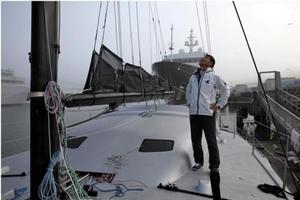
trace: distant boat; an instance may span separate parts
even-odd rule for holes
[[[163,60],[159,62],[152,64],[152,70],[155,75],[159,75],[165,79],[169,80],[170,83],[175,90],[175,94],[173,100],[173,104],[186,104],[185,95],[185,90],[189,79],[193,72],[198,68],[198,64],[200,59],[204,55],[204,51],[199,47],[197,51],[193,51],[193,48],[199,44],[197,40],[194,41],[195,36],[193,34],[193,29],[191,29],[190,34],[187,41],[185,42],[185,46],[189,47],[189,52],[186,52],[181,48],[178,53],[165,56]],[[170,50],[173,50],[173,47],[170,47]]]
[[[1,105],[6,105],[25,104],[26,102],[27,96],[29,91],[29,87],[25,85],[25,81],[23,78],[14,76],[14,71],[13,71],[9,69],[2,69],[1,72]]]

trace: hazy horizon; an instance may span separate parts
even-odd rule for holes
[[[257,1],[253,2],[247,1],[237,1],[237,5],[260,71],[279,70],[283,77],[300,77],[300,49],[298,45],[300,41],[300,2],[292,1]],[[61,2],[61,52],[59,60],[58,79],[63,88],[83,88],[87,74],[93,48],[99,6],[99,2]],[[216,59],[215,71],[223,77],[230,85],[246,83],[255,83],[257,79],[251,59],[237,19],[231,1],[207,1],[212,54]],[[16,76],[24,77],[29,84],[30,64],[28,60],[28,52],[30,52],[31,28],[31,2],[1,2],[1,69],[9,68],[15,71]],[[173,2],[167,1],[157,1],[157,5],[165,46],[169,55],[170,31],[171,25],[174,24],[174,32],[175,54],[181,49],[189,50],[183,45],[192,27],[200,45],[196,49],[201,46],[199,29],[194,1],[177,1]],[[141,42],[142,65],[147,71],[151,72],[151,57],[153,58],[152,62],[158,61],[162,58],[155,49],[154,27],[151,21],[152,50],[150,54],[149,3],[143,1],[138,2]],[[129,31],[128,8],[128,2],[121,2],[121,9],[123,57],[124,61],[131,63],[131,55]],[[107,25],[106,25],[104,44],[117,53],[115,36],[113,2],[109,2]],[[132,27],[133,31],[135,64],[138,64],[137,26],[136,21],[135,2],[131,2]],[[103,23],[105,2],[103,2],[98,37],[97,50],[99,49],[102,32],[101,28]],[[202,29],[205,35],[202,2],[198,1],[198,5]],[[204,39],[205,45],[203,49],[207,49],[205,36]],[[72,76],[68,75],[72,69]],[[153,9],[155,4],[151,2]]]

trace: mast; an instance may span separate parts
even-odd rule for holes
[[[171,30],[171,41],[169,49],[170,51],[171,56],[172,54],[173,49],[174,51],[174,47],[173,44],[174,46],[173,39],[173,25],[172,23]]]
[[[193,28],[192,30],[191,28],[189,37],[187,37],[188,41],[185,42],[185,46],[189,47],[190,51],[188,52],[193,53],[193,48],[198,45],[198,41],[196,39],[194,42],[194,38],[196,38],[193,34]]]
[[[30,127],[31,132],[30,139],[30,165],[31,173],[30,171],[31,184],[30,188],[31,194],[31,199],[38,199],[38,188],[46,172],[50,159],[48,156],[59,149],[59,142],[55,117],[51,115],[48,121],[48,113],[46,110],[43,96],[46,84],[51,79],[55,81],[57,80],[57,69],[59,49],[59,2],[32,2],[31,41],[31,51],[30,55],[31,69],[31,90],[30,113]],[[48,138],[48,126],[50,127],[51,135],[51,142]],[[51,153],[50,150],[49,145],[51,148]],[[56,178],[58,177],[56,173]]]

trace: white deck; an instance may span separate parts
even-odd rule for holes
[[[166,199],[179,200],[208,199],[206,198],[177,192],[173,192],[157,189],[156,186],[161,183],[173,182],[182,189],[196,191],[199,180],[205,180],[209,181],[208,158],[206,143],[205,138],[203,138],[203,145],[205,152],[205,167],[197,172],[190,171],[190,168],[193,163],[188,114],[186,108],[182,106],[174,106],[158,105],[158,111],[151,112],[142,117],[138,115],[145,111],[144,103],[136,106],[129,106],[118,111],[101,117],[81,125],[70,130],[70,135],[75,136],[87,135],[88,137],[78,149],[70,149],[69,154],[71,166],[77,170],[99,172],[119,172],[113,180],[120,180],[135,179],[144,183],[148,186],[145,190],[136,192],[132,191],[127,192],[124,197],[118,199],[151,199],[155,200]],[[237,200],[241,199],[245,200],[250,199],[277,199],[273,195],[263,193],[257,189],[257,185],[265,183],[274,185],[275,183],[251,153],[251,146],[239,136],[233,137],[232,133],[221,131],[221,137],[227,140],[225,144],[219,144],[221,159],[220,173],[221,177],[221,191],[222,197]],[[165,152],[145,153],[137,151],[144,138],[155,139],[167,139],[175,141],[174,150]],[[2,160],[2,166],[9,165],[11,169],[11,173],[19,173],[23,171],[29,171],[29,151],[18,155],[6,158]],[[2,178],[2,194],[10,188],[21,187],[25,185],[29,186],[29,176],[22,178]],[[107,157],[111,154],[124,154],[129,152],[125,157],[125,164],[123,168],[118,170],[107,164]],[[269,170],[275,180],[281,184],[281,181],[265,159],[257,151],[256,154],[259,158]],[[98,198],[107,199],[113,195],[112,191],[111,193],[98,193]],[[101,188],[108,185],[98,184]],[[130,188],[132,185],[126,185]]]

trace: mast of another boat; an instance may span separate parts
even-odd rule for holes
[[[174,46],[173,39],[173,25],[172,23],[171,30],[171,41],[169,49],[170,51],[171,56],[172,54],[173,49],[174,51],[174,47],[173,44]]]

